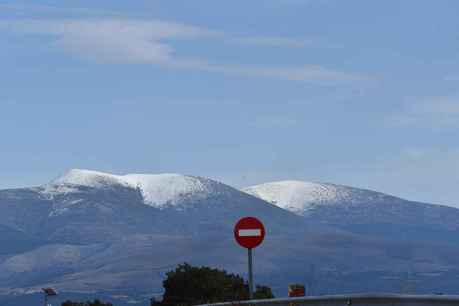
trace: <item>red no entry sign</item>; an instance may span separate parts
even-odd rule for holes
[[[235,238],[239,245],[245,248],[251,249],[256,247],[261,244],[264,239],[265,235],[265,230],[263,225],[261,221],[256,218],[252,217],[246,217],[239,220],[236,225],[234,229],[234,234]]]

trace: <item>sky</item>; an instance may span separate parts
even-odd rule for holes
[[[286,179],[327,182],[371,189],[418,201],[459,206],[459,24],[459,1],[275,0],[251,1],[182,0],[108,1],[0,1],[0,189],[42,185],[73,168],[91,169],[119,174],[132,173],[179,173],[209,177],[239,187]]]

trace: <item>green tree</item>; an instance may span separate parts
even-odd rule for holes
[[[267,299],[274,298],[274,296],[270,287],[257,285],[256,287],[256,291],[254,293],[254,299]]]
[[[247,300],[249,296],[248,291],[248,285],[240,275],[230,274],[223,270],[214,269],[207,267],[195,267],[185,263],[180,265],[173,271],[167,272],[167,277],[163,284],[165,290],[162,305],[167,306],[172,306],[183,305],[183,306],[230,301]],[[257,298],[272,298],[273,296],[270,288],[265,286],[257,286],[257,289],[253,296]]]
[[[64,306],[113,306],[113,304],[109,303],[104,303],[97,299],[93,300],[95,301],[80,302],[76,302],[68,300],[62,303],[61,305]]]

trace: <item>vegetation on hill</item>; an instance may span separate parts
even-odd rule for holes
[[[231,301],[247,300],[249,296],[248,284],[241,276],[229,273],[224,270],[215,269],[208,267],[196,267],[185,263],[180,265],[173,271],[167,272],[167,277],[163,284],[165,290],[161,304],[163,306],[188,305],[193,305]],[[269,298],[274,297],[270,288],[266,286],[257,286],[253,296],[258,299]]]
[[[113,306],[113,304],[109,303],[105,303],[100,301],[97,299],[93,301],[82,302],[78,302],[70,301],[71,300],[66,301],[61,304],[63,306]]]
[[[204,267],[196,267],[186,263],[178,265],[176,269],[167,273],[167,277],[163,282],[163,286],[165,290],[162,302],[152,301],[152,306],[187,306],[212,303],[247,300],[249,299],[249,294],[248,283],[240,276],[236,274],[231,274],[226,271],[203,266]],[[254,294],[254,299],[266,299],[275,297],[274,296],[270,287],[257,285]],[[66,301],[61,306],[114,306],[110,303],[104,303],[98,300],[91,302],[80,302]]]

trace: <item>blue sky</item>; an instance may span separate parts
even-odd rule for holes
[[[0,1],[0,188],[41,185],[71,168],[84,168],[117,173],[149,173],[174,172],[211,177],[239,187],[275,180],[294,179],[330,182],[378,190],[410,199],[458,206],[459,150],[457,135],[459,124],[459,3],[455,1],[361,1],[322,0],[205,1]]]

